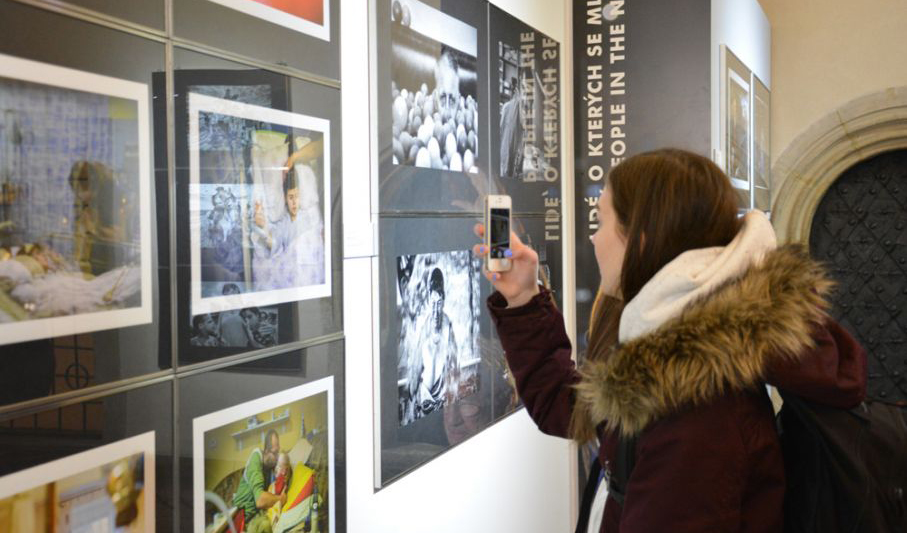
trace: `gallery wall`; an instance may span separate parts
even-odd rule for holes
[[[772,76],[772,159],[775,163],[795,138],[832,111],[860,97],[907,85],[907,71],[903,67],[903,51],[907,45],[907,36],[903,30],[907,22],[907,11],[903,3],[883,0],[868,0],[855,5],[842,0],[826,1],[788,2],[781,0],[759,0],[772,26],[771,44],[773,51]]]
[[[374,115],[369,128],[362,125],[370,110],[364,103],[367,97],[373,108],[379,106],[374,85],[369,94],[370,68],[378,58],[373,47],[367,56],[361,51],[369,47],[368,32],[371,26],[367,13],[346,3],[342,8],[343,25],[342,78],[344,89],[344,151],[348,154],[345,162],[344,189],[362,194],[344,194],[346,252],[344,262],[345,295],[344,322],[347,326],[347,491],[349,531],[400,532],[429,530],[443,532],[474,531],[558,531],[571,529],[574,497],[570,492],[573,463],[569,443],[541,435],[522,409],[377,491],[375,407],[380,384],[372,363],[379,355],[380,343],[376,323],[379,311],[378,180],[378,155],[374,148],[377,132]],[[565,57],[569,57],[567,18],[570,2],[514,1],[491,3],[561,43],[561,95],[571,94]],[[564,121],[561,133],[562,175],[571,176],[567,144],[569,123]],[[564,301],[572,301],[570,278],[564,280]],[[349,155],[364,154],[365,146],[372,146],[369,158]],[[567,117],[565,101],[561,100],[561,117]],[[570,179],[562,179],[563,188],[570,187]],[[523,512],[529,508],[544,512]]]
[[[342,461],[334,465],[335,450],[344,450],[343,370],[341,178],[340,1],[311,2],[327,9],[303,25],[288,26],[254,13],[255,2],[74,0],[70,2],[4,0],[0,2],[0,137],[2,304],[0,338],[0,530],[44,530],[9,520],[28,519],[28,513],[8,513],[13,506],[39,508],[37,495],[16,493],[33,482],[65,489],[89,480],[100,510],[113,509],[104,482],[120,465],[144,474],[129,485],[147,496],[140,515],[155,522],[157,532],[203,530],[195,511],[204,507],[206,456],[259,446],[268,427],[276,426],[285,451],[304,441],[312,452],[299,460],[317,470],[318,493],[324,498],[319,525],[345,531],[345,488]],[[228,189],[245,199],[257,172],[274,168],[257,160],[248,139],[271,139],[273,154],[295,170],[305,198],[296,213],[308,217],[310,231],[310,281],[265,281],[268,263],[251,264],[252,245],[243,236],[221,248],[245,269],[223,273],[226,262],[211,261],[212,221],[228,214],[200,190]],[[320,397],[319,414],[300,404],[307,385],[318,382],[333,395]],[[290,204],[273,175],[268,199],[293,221]],[[204,439],[194,422],[211,414],[211,429],[233,424],[228,431]],[[216,465],[208,478],[228,478],[244,460],[236,455],[233,465]],[[208,114],[189,112],[198,93],[219,106]],[[232,235],[243,224],[231,213],[232,225],[220,225],[221,232]],[[133,438],[142,440],[141,462],[131,455]],[[26,275],[9,277],[16,264],[30,265]],[[73,479],[54,479],[55,469],[73,474]],[[224,333],[230,316],[234,326],[233,341]],[[255,225],[269,231],[276,229],[274,220]],[[42,286],[47,297],[36,299],[30,293]],[[40,470],[57,459],[66,467]]]

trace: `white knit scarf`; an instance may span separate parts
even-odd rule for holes
[[[619,325],[619,342],[623,343],[651,332],[667,321],[679,315],[689,303],[706,294],[725,281],[741,274],[749,267],[760,262],[765,254],[776,247],[776,238],[770,222],[762,212],[752,211],[745,216],[742,228],[737,235],[727,246],[690,250],[681,254],[656,273],[624,308]]]

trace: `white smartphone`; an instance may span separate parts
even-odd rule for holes
[[[510,248],[511,220],[511,197],[507,195],[487,195],[485,201],[485,243],[489,250],[486,260],[486,267],[488,271],[496,272],[509,271],[511,267],[511,260],[504,254]]]

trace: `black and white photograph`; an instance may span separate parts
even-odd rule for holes
[[[0,344],[10,343],[145,324],[152,322],[150,145],[148,85],[0,54]]]
[[[560,208],[561,136],[560,46],[558,42],[502,10],[492,6],[489,11],[491,61],[491,156],[492,193],[511,195],[514,212],[559,215]]]
[[[399,423],[401,427],[456,403],[476,391],[477,368],[482,359],[479,349],[480,285],[480,262],[469,250],[397,256],[397,314],[400,325],[398,348],[398,393]]]
[[[393,147],[393,164],[459,172],[477,173],[480,142],[477,59],[477,30],[468,24],[416,0],[393,0],[391,12],[392,93]]]
[[[199,347],[260,349],[277,345],[279,337],[279,306],[262,307],[251,307],[214,313],[204,313],[192,317],[190,346]],[[223,294],[239,294],[238,285],[226,282],[223,289]]]
[[[330,227],[329,178],[330,172],[329,121],[313,117],[190,92],[189,99],[190,227],[191,231],[192,315],[198,315],[330,296]],[[224,293],[224,286],[229,283],[239,288],[239,293]]]
[[[519,47],[503,42],[498,42],[499,59],[499,77],[498,81],[500,114],[499,132],[500,136],[500,146],[499,150],[500,164],[499,175],[505,179],[513,179],[531,182],[543,180],[546,174],[551,174],[554,164],[559,157],[559,151],[547,152],[544,149],[545,132],[543,126],[544,122],[535,118],[543,116],[543,85],[538,71],[528,66],[534,64],[534,59],[526,58]],[[554,143],[555,148],[559,145],[559,140]]]

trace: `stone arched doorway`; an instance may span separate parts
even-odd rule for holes
[[[785,149],[772,166],[772,181],[778,185],[772,199],[772,219],[780,242],[809,242],[810,227],[819,202],[834,181],[847,169],[878,154],[907,147],[907,87],[892,88],[856,99],[832,111],[801,134]]]
[[[832,298],[834,306],[832,312],[865,346],[869,355],[869,397],[907,406],[907,148],[880,154],[860,162],[841,174],[827,190],[819,203],[812,221],[809,239],[811,254],[828,265],[839,285]]]
[[[772,168],[772,180],[779,185],[773,198],[773,224],[781,242],[810,243],[814,254],[828,263],[840,283],[833,313],[842,320],[866,348],[870,356],[869,396],[890,401],[907,401],[907,284],[907,220],[904,209],[907,204],[907,126],[907,87],[888,89],[853,100],[828,114],[796,138],[778,158]]]

